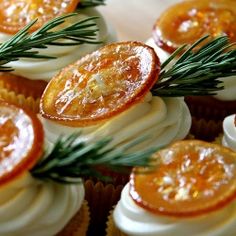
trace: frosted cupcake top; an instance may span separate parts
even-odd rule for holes
[[[200,235],[205,236],[214,236],[235,235],[236,231],[235,227],[236,211],[236,202],[230,204],[225,208],[216,212],[202,216],[198,217],[184,218],[165,217],[160,215],[156,215],[151,213],[137,205],[130,196],[129,191],[129,184],[127,184],[122,191],[121,198],[117,205],[113,214],[113,218],[117,227],[123,232],[130,236],[171,236],[173,235],[180,236],[188,234],[191,232],[191,235],[196,236]]]
[[[157,79],[159,70],[159,61],[153,50],[149,47],[139,42],[123,42],[108,45],[90,54],[66,68],[56,77],[50,82],[43,95],[41,101],[41,114],[44,119],[43,122],[49,142],[53,142],[61,133],[69,133],[77,130],[81,132],[80,139],[85,140],[95,140],[101,137],[113,136],[113,140],[110,145],[117,146],[123,145],[143,134],[148,137],[148,141],[138,148],[141,149],[146,148],[155,144],[161,146],[175,140],[184,138],[188,134],[191,123],[191,117],[188,109],[183,99],[175,98],[171,98],[163,99],[157,96],[152,96],[149,91]]]
[[[36,115],[14,106],[1,101],[0,104],[0,179],[0,235],[10,236],[39,235],[52,236],[59,232],[68,222],[79,209],[84,198],[84,188],[82,184],[74,185],[63,185],[48,181],[48,182],[33,178],[29,172],[39,159],[42,158],[44,142],[43,141],[43,128]]]
[[[85,8],[87,9],[80,10],[79,14],[67,20],[66,26],[74,22],[85,19],[91,16],[97,16],[100,18],[96,20],[91,20],[92,23],[96,22],[97,26],[99,30],[95,40],[104,42],[100,44],[93,44],[85,43],[80,45],[74,46],[59,46],[49,45],[47,49],[39,50],[39,52],[45,55],[50,56],[55,56],[57,59],[31,59],[26,58],[11,62],[8,65],[15,69],[12,73],[22,76],[29,79],[42,80],[48,81],[63,68],[68,65],[77,60],[83,56],[97,49],[103,45],[115,39],[114,34],[108,31],[107,25],[102,15],[94,8]],[[2,32],[0,34],[0,41],[3,42],[11,38],[13,35]]]
[[[84,189],[83,185],[63,185],[51,182],[45,182],[37,180],[27,173],[17,178],[19,179],[13,181],[8,184],[1,187],[0,190],[0,234],[6,236],[23,236],[27,235],[48,236],[52,236],[61,231],[80,208],[84,199]]]
[[[153,29],[153,38],[148,40],[147,44],[153,47],[160,56],[162,62],[168,57],[167,54],[172,52],[180,46],[184,44],[190,45],[195,41],[205,35],[209,35],[213,38],[222,35],[227,35],[232,43],[236,40],[235,29],[236,11],[235,13],[236,4],[229,0],[221,0],[217,1],[211,0],[203,1],[191,0],[189,1],[183,1],[174,4],[163,12],[156,22]],[[220,80],[224,82],[224,90],[217,92],[216,98],[223,101],[232,101],[236,100],[236,76],[231,76]]]
[[[236,171],[235,152],[217,145],[194,140],[190,141],[180,141],[175,143],[169,147],[158,152],[154,156],[154,163],[156,160],[156,165],[151,169],[143,169],[138,173],[140,169],[136,168],[131,177],[130,183],[126,185],[121,195],[121,199],[115,209],[114,216],[115,223],[120,230],[130,236],[154,236],[187,235],[190,231],[192,235],[217,235],[221,236],[226,235],[234,235],[236,231],[235,225],[236,207],[234,199],[235,193],[235,179]]]

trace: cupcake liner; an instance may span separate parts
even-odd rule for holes
[[[203,119],[208,120],[214,120],[218,121],[222,120],[227,116],[236,112],[236,101],[221,101],[216,99],[211,96],[187,96],[186,98],[185,96],[185,101],[187,104],[191,113],[191,115],[199,119],[205,118]]]
[[[85,198],[88,202],[88,203],[90,210],[91,216],[91,220],[89,228],[89,234],[87,235],[104,235],[105,231],[105,226],[107,218],[109,212],[112,208],[118,201],[120,199],[120,195],[123,188],[122,184],[119,186],[115,186],[111,184],[105,184],[99,181],[95,182],[91,180],[87,180],[84,185],[85,187]]]
[[[36,99],[32,97],[26,97],[22,94],[16,94],[15,92],[6,90],[7,89],[0,89],[0,99],[11,103],[30,110],[36,113],[38,113],[39,109],[39,103],[40,99],[38,98]]]
[[[209,120],[194,118],[196,117],[192,117],[192,124],[190,133],[194,135],[195,139],[199,139],[207,141],[213,141],[222,131],[222,121]]]
[[[16,94],[21,94],[25,96],[26,97],[32,97],[35,99],[40,98],[43,92],[47,85],[47,82],[42,80],[32,80],[19,76],[14,75],[9,73],[5,73],[3,72],[1,73],[0,74],[0,88],[8,90],[10,93],[11,91],[14,92]]]
[[[107,225],[106,230],[106,236],[129,236],[125,234],[120,231],[116,226],[113,220],[113,211],[111,211],[109,216],[108,217]]]
[[[78,212],[71,220],[61,232],[56,235],[58,236],[86,236],[86,233],[88,229],[90,218],[88,203],[85,200],[82,205],[80,210]]]

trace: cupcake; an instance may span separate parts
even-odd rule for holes
[[[89,218],[88,208],[84,199],[84,189],[83,184],[77,184],[65,185],[50,181],[43,181],[33,177],[31,172],[35,165],[43,155],[44,138],[42,125],[34,114],[20,108],[4,102],[0,102],[0,115],[1,119],[0,128],[1,132],[0,137],[0,154],[1,158],[0,165],[0,190],[1,196],[0,207],[1,211],[0,216],[0,235],[9,236],[18,235],[46,235],[51,236],[61,232],[60,235],[85,235],[88,226]],[[74,220],[81,219],[76,224],[76,228]],[[71,232],[68,234],[62,232]]]
[[[153,47],[161,57],[161,62],[164,62],[172,52],[182,45],[186,44],[191,45],[200,38],[206,35],[210,35],[209,40],[220,35],[228,35],[230,42],[235,42],[236,38],[235,32],[236,28],[236,14],[234,9],[236,9],[236,2],[229,0],[211,0],[203,1],[192,0],[188,1],[182,1],[168,8],[157,20],[153,29],[153,37],[147,41],[147,44]],[[234,113],[236,109],[236,81],[235,76],[230,76],[222,79],[224,86],[224,90],[217,92],[217,94],[213,96],[186,96],[185,99],[190,109],[192,115],[197,118],[204,118],[207,120],[221,120],[228,115]]]
[[[191,235],[215,235],[222,236],[227,235],[232,236],[236,234],[235,219],[236,215],[235,194],[236,153],[227,148],[217,145],[196,140],[188,141],[175,142],[169,147],[158,152],[154,156],[156,163],[156,167],[145,172],[145,170],[138,174],[139,168],[132,173],[130,182],[123,189],[121,198],[109,220],[107,230],[107,236],[147,236],[188,235],[191,231]]]
[[[108,45],[90,54],[64,69],[55,77],[50,82],[45,90],[40,103],[40,108],[41,118],[45,131],[48,142],[53,143],[61,134],[68,134],[76,131],[80,133],[78,140],[82,140],[88,142],[92,142],[103,137],[113,137],[107,148],[114,148],[121,151],[125,146],[127,155],[133,152],[144,152],[149,148],[163,146],[174,140],[183,139],[188,135],[191,123],[191,117],[187,106],[182,98],[162,98],[151,94],[150,89],[158,77],[159,65],[159,61],[152,48],[138,42],[122,42]],[[99,169],[101,174],[110,177],[108,181],[99,181],[89,176],[86,177],[90,180],[90,184],[86,186],[86,195],[90,208],[93,209],[91,218],[93,223],[92,230],[94,235],[98,229],[104,230],[107,215],[112,206],[117,202],[123,185],[126,184],[129,178],[130,169],[120,173],[115,170],[108,169],[101,165]],[[140,142],[134,147],[129,147],[129,142]],[[137,141],[142,137],[146,137],[143,142]],[[97,204],[102,195],[102,200]],[[135,163],[138,164],[138,157]]]
[[[34,2],[36,3],[29,3],[26,1],[2,1],[0,4],[0,14],[1,18],[0,31],[0,42],[5,42],[11,39],[15,33],[16,33],[26,25],[37,18],[38,20],[30,29],[31,31],[35,31],[49,21],[66,13],[78,11],[78,14],[65,19],[64,27],[68,27],[76,22],[83,21],[85,22],[81,26],[81,35],[77,37],[79,44],[73,46],[69,45],[60,46],[57,45],[58,41],[47,45],[47,47],[41,47],[41,42],[39,42],[39,46],[37,49],[39,53],[50,57],[56,57],[56,59],[40,58],[38,59],[27,57],[6,64],[15,70],[9,72],[15,76],[12,76],[4,72],[0,76],[0,87],[16,93],[16,94],[23,94],[26,98],[29,97],[36,99],[40,97],[49,80],[61,69],[67,65],[77,60],[81,57],[95,50],[108,42],[115,40],[115,34],[108,27],[102,15],[93,7],[84,7],[83,2],[77,3],[80,1],[48,1],[44,3]],[[62,42],[69,43],[74,42],[67,39],[67,41],[59,41]],[[88,22],[90,16],[97,16],[98,19],[91,18]],[[84,36],[86,29],[89,34]],[[99,31],[94,28],[96,24]],[[17,103],[17,96],[15,100]],[[59,28],[53,29],[58,30]]]

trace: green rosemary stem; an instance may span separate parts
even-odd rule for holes
[[[223,89],[222,81],[218,79],[221,78],[236,75],[236,51],[232,46],[235,44],[230,44],[228,39],[226,36],[222,36],[204,44],[200,49],[196,50],[194,49],[201,43],[208,39],[207,35],[199,40],[185,51],[186,45],[183,46],[178,49],[162,64],[159,79],[152,89],[152,94],[160,96],[166,96],[170,97],[192,95],[196,96],[201,95],[212,95],[216,94],[216,91]],[[168,65],[175,60],[177,56],[182,54],[173,65],[168,68]]]
[[[52,151],[48,154],[31,170],[31,174],[36,178],[43,179],[47,179],[63,183],[80,183],[82,177],[96,177],[103,180],[108,180],[99,171],[99,167],[102,166],[114,171],[126,171],[128,167],[139,166],[151,166],[151,156],[158,149],[153,147],[146,150],[129,153],[129,149],[142,142],[144,138],[137,139],[119,148],[108,148],[109,143],[111,142],[111,138],[105,138],[99,141],[89,144],[82,141],[78,141],[78,134],[74,134],[63,138],[59,138],[52,149]]]

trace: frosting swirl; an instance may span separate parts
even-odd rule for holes
[[[133,140],[142,135],[147,135],[148,139],[144,142],[136,146],[136,150],[147,148],[151,146],[159,147],[167,144],[175,140],[183,139],[188,134],[191,124],[191,117],[188,109],[183,99],[181,98],[161,98],[156,96],[152,96],[149,92],[143,101],[133,106],[129,109],[103,123],[100,123],[95,126],[73,128],[64,126],[42,118],[42,121],[44,125],[46,136],[49,143],[54,143],[57,138],[62,134],[67,134],[76,132],[76,131],[81,133],[79,139],[85,141],[96,140],[105,137],[111,136],[113,139],[110,145],[114,147],[120,146],[127,142]]]
[[[224,134],[222,142],[223,145],[232,149],[235,151],[236,151],[236,127],[234,123],[235,114],[230,116],[226,117],[223,122],[223,130]]]
[[[101,44],[85,44],[87,43],[75,46],[59,46],[49,45],[47,49],[40,50],[38,51],[44,55],[53,56],[58,57],[55,59],[37,59],[25,58],[15,61],[9,63],[7,64],[15,69],[12,73],[22,76],[26,78],[34,80],[39,80],[37,79],[48,81],[63,68],[69,64],[77,60],[81,57],[101,47]],[[98,11],[93,8],[88,8],[80,11],[80,14],[68,20],[67,24],[73,21],[83,20],[89,16],[99,16],[99,19],[95,20],[97,24],[99,31],[97,35],[97,40],[105,42],[104,44],[110,42],[108,41],[113,41],[112,35],[110,35],[103,17]],[[0,33],[0,42],[4,42],[13,36],[4,33]]]
[[[68,222],[78,210],[80,208],[84,198],[84,190],[83,185],[62,185],[50,182],[43,182],[35,179],[28,173],[20,177],[16,180],[6,185],[1,186],[0,191],[0,235],[9,236],[23,236],[27,235],[46,236],[52,236],[59,232]]]
[[[122,192],[121,199],[118,203],[115,209],[113,216],[115,223],[120,230],[130,236],[177,236],[188,235],[191,231],[191,235],[196,236],[223,236],[227,235],[231,236],[236,234],[235,222],[236,216],[236,203],[234,202],[229,205],[223,209],[219,211],[213,212],[209,214],[197,217],[187,218],[183,218],[179,219],[175,218],[161,216],[150,213],[146,210],[136,205],[132,199],[129,194],[129,184],[127,184]]]

